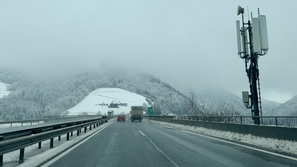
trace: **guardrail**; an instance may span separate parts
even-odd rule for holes
[[[183,120],[194,120],[208,122],[212,122],[229,123],[240,124],[253,125],[254,123],[253,119],[256,118],[260,118],[261,122],[261,125],[266,126],[273,126],[292,127],[297,127],[297,116],[258,116],[260,117],[254,116],[180,116],[180,119]],[[176,116],[175,119],[177,119]]]
[[[70,135],[73,136],[73,132],[77,130],[77,135],[78,137],[80,133],[83,128],[86,133],[88,126],[91,131],[92,127],[94,127],[94,128],[106,122],[107,122],[108,118],[96,118],[98,119],[93,119],[85,120],[87,119],[77,121],[67,122],[51,125],[30,129],[23,131],[19,131],[16,133],[21,133],[22,135],[21,137],[19,136],[11,138],[6,136],[6,139],[1,133],[0,140],[0,166],[3,166],[3,155],[10,152],[21,149],[20,150],[19,163],[23,163],[24,159],[24,153],[25,147],[38,143],[38,147],[40,150],[41,146],[41,142],[50,139],[50,148],[53,148],[54,140],[55,137],[59,137],[59,141],[61,139],[61,135],[67,134],[66,140],[69,140]],[[51,126],[50,130],[45,132],[40,129],[41,128],[46,129],[50,127],[48,126]]]
[[[175,116],[169,116],[165,115],[163,116],[157,115],[154,115],[150,116],[145,116],[143,117],[152,118],[164,118],[173,119],[177,117]]]
[[[90,118],[94,118],[94,115],[71,115],[69,116],[63,116],[65,117],[57,116],[47,116],[43,118],[38,119],[26,120],[22,120],[6,121],[0,121],[0,125],[6,124],[10,124],[10,128],[11,126],[12,128],[13,124],[21,124],[21,126],[22,126],[27,123],[30,123],[30,125],[34,125],[32,124],[35,123],[39,124],[41,122],[59,122],[65,120],[63,121],[69,120],[73,120],[85,118],[86,119]],[[96,115],[96,117],[102,117],[104,115]]]
[[[273,138],[281,140],[286,140],[297,141],[297,128],[288,127],[268,126],[254,125],[238,124],[230,123],[226,123],[211,121],[207,122],[207,121],[192,120],[170,119],[163,118],[159,117],[153,117],[148,119],[165,122],[178,124],[185,125],[201,127],[208,129],[218,130],[222,131],[226,131],[243,134],[249,134],[261,137],[269,138]]]
[[[60,128],[67,127],[75,125],[93,121],[102,119],[101,118],[101,117],[95,117],[87,119],[86,118],[82,119],[77,118],[73,120],[65,119],[53,120],[47,121],[47,123],[40,125],[29,127],[19,129],[19,128],[13,130],[9,130],[5,132],[1,132],[0,136],[2,136],[2,140],[4,140],[19,137],[27,135],[35,134]],[[1,141],[1,137],[0,139]]]
[[[208,122],[212,122],[229,123],[240,124],[253,125],[254,123],[253,119],[256,118],[260,118],[261,122],[261,125],[266,126],[273,126],[292,127],[297,127],[297,116],[257,116],[209,116],[145,116],[143,117],[150,118],[160,118],[171,119],[190,120],[194,120]]]

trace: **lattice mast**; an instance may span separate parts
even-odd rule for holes
[[[260,116],[262,119],[262,108],[260,88],[260,84],[258,62],[259,57],[267,54],[269,48],[268,44],[268,40],[266,18],[265,14],[261,16],[258,8],[258,17],[254,19],[251,13],[252,23],[249,19],[247,23],[244,22],[244,8],[239,7],[238,5],[237,14],[242,16],[242,27],[240,27],[240,21],[236,20],[237,34],[238,53],[239,57],[245,60],[245,66],[247,75],[249,80],[250,90],[251,94],[247,91],[242,92],[243,97],[243,101],[246,107],[251,109],[251,113],[253,117],[254,123],[260,125]]]

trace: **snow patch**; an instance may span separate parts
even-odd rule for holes
[[[107,114],[108,110],[113,110],[115,114],[122,113],[128,114],[130,112],[131,106],[142,106],[143,104],[144,103],[149,106],[148,102],[147,102],[145,97],[125,90],[117,88],[101,88],[94,91],[90,92],[88,96],[87,96],[79,103],[74,107],[67,110],[69,111],[68,115],[78,115],[83,113],[87,113],[89,115],[94,115],[99,114],[99,112],[102,114]],[[127,103],[127,106],[121,106],[118,108],[108,108],[108,106],[102,104],[109,104],[113,102],[114,103]]]
[[[192,126],[182,125],[171,123],[156,121],[151,120],[152,122],[157,123],[164,126],[174,127],[175,128],[189,131],[197,133],[215,137],[229,140],[248,144],[258,146],[272,150],[289,153],[292,154],[296,154],[297,156],[297,142],[293,141],[281,140],[269,138],[260,137],[249,134],[242,134],[224,131],[221,131]]]
[[[35,123],[30,124],[32,123],[22,123],[24,124],[20,123],[14,123],[0,124],[0,128],[9,128],[13,127],[26,126],[36,125],[39,124],[44,123],[44,121],[40,121],[39,123],[33,122]]]

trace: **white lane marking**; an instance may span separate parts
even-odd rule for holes
[[[139,131],[142,135],[142,136],[146,136],[143,132]]]
[[[161,150],[155,143],[142,132],[141,132],[139,128],[135,126],[141,134],[149,140],[161,154],[163,154],[175,167],[179,167],[174,161]]]
[[[47,167],[51,165],[55,162],[61,158],[65,155],[69,153],[69,152],[73,150],[85,142],[90,138],[94,136],[95,135],[100,132],[107,127],[112,123],[113,123],[115,122],[111,122],[107,124],[105,124],[105,127],[103,127],[99,130],[93,134],[86,138],[85,139],[69,149],[59,155],[46,163],[41,166],[42,167]]]
[[[256,148],[251,147],[243,145],[236,143],[235,143],[228,141],[220,139],[213,137],[207,136],[200,134],[184,130],[180,130],[187,133],[189,133],[194,134],[200,136],[212,139],[220,141],[231,144],[238,146],[239,146],[250,149],[265,153],[281,157],[289,159],[296,161],[297,161],[297,158],[291,157],[284,155],[282,155],[280,154],[267,151]]]

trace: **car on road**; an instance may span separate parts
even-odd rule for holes
[[[125,123],[125,115],[118,115],[117,119],[118,123],[120,121],[124,121]]]

